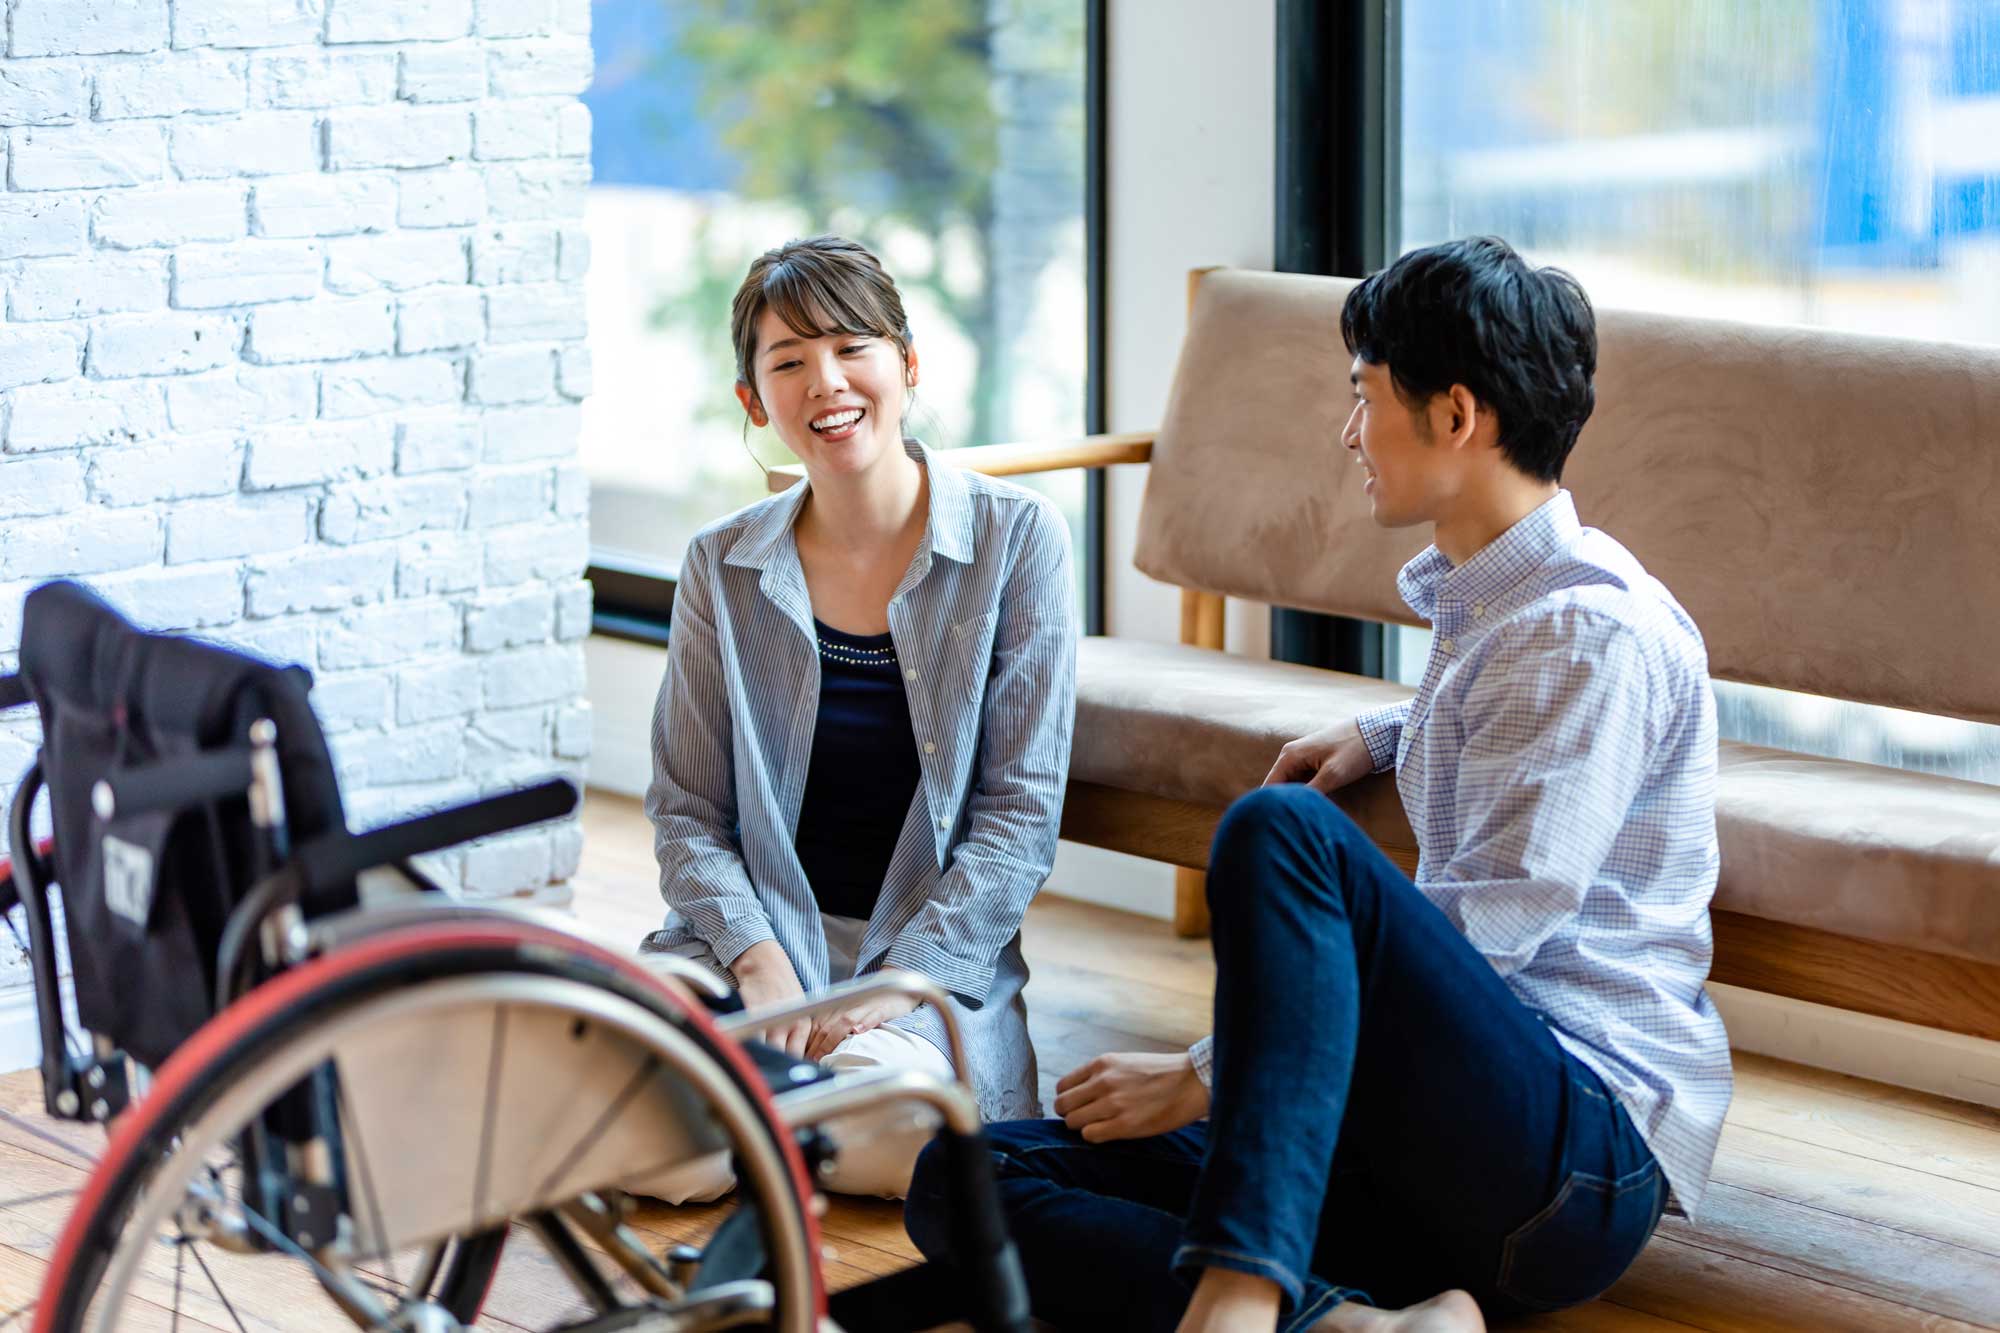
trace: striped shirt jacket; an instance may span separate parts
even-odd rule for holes
[[[1599,1075],[1624,1106],[1667,1177],[1673,1208],[1691,1217],[1704,1191],[1733,1087],[1727,1034],[1704,985],[1713,953],[1709,908],[1719,864],[1715,814],[1717,727],[1705,648],[1696,626],[1668,592],[1614,538],[1580,525],[1570,493],[1563,490],[1458,567],[1433,545],[1403,567],[1398,591],[1436,633],[1422,680],[1413,699],[1356,717],[1378,772],[1392,766],[1420,854],[1415,886],[1439,907],[1573,1055]],[[1206,1042],[1194,1052],[1198,1073],[1210,1062]]]
[[[1031,491],[958,469],[912,440],[905,447],[928,471],[929,511],[925,532],[887,610],[919,752],[921,776],[855,961],[857,974],[892,966],[926,974],[951,992],[982,1111],[991,1120],[1039,1115],[1036,1073],[1020,992],[1028,976],[1018,941],[1022,915],[1053,866],[1073,728],[1077,626],[1068,528],[1051,502]],[[676,592],[668,662],[653,721],[654,776],[646,797],[668,916],[643,947],[698,957],[723,972],[744,950],[768,938],[780,943],[809,993],[829,984],[827,945],[815,897],[793,845],[815,732],[821,676],[812,609],[793,533],[809,483],[758,502],[700,531],[690,543]],[[947,1047],[941,1018],[927,1005],[893,1023]]]

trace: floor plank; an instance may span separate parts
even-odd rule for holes
[[[1686,1333],[1700,1327],[1618,1305],[1606,1299],[1556,1313],[1515,1320],[1504,1326],[1512,1333]]]
[[[1737,1052],[1733,1059],[1739,1081],[1748,1076],[1785,1082],[1822,1094],[1845,1097],[1869,1103],[1895,1107],[1925,1116],[2000,1132],[2000,1107],[1978,1105],[1876,1082],[1843,1073],[1796,1064],[1760,1054]]]
[[[1869,1221],[1760,1194],[1725,1184],[1713,1184],[1705,1194],[1699,1226],[1674,1218],[1664,1219],[1658,1235],[1926,1312],[1977,1322],[2000,1312],[2000,1264],[1980,1251],[1929,1239]]]
[[[1773,1330],[1799,1330],[1814,1333],[1882,1333],[1886,1330],[1934,1330],[1938,1333],[1968,1333],[1993,1327],[1913,1309],[1894,1302],[1692,1245],[1670,1236],[1657,1236],[1609,1295],[1619,1304],[1717,1333],[1769,1333]]]
[[[2000,1191],[2000,1128],[1966,1123],[1957,1117],[1941,1117],[1887,1101],[1860,1099],[1839,1090],[1814,1089],[1794,1079],[1777,1078],[1764,1066],[1751,1066],[1738,1072],[1739,1106],[1733,1120],[1742,1127],[1839,1149],[1853,1155],[1958,1182]]]
[[[45,1261],[0,1244],[0,1330],[25,1332],[34,1303],[39,1299],[39,1286],[45,1266]],[[129,1329],[136,1333],[220,1333],[228,1325],[209,1323],[183,1311],[177,1320],[169,1308],[149,1302],[137,1302],[128,1310],[120,1331]]]
[[[1866,1220],[1891,1229],[1992,1256],[2000,1242],[2000,1197],[1995,1191],[1861,1157],[1815,1143],[1747,1128],[1734,1120],[1755,1098],[1744,1097],[1732,1109],[1732,1118],[1726,1122],[1711,1179],[1772,1197]]]

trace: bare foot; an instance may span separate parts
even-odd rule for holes
[[[1349,1302],[1337,1307],[1314,1326],[1313,1333],[1485,1333],[1486,1325],[1475,1301],[1464,1290],[1450,1290],[1417,1305],[1398,1310],[1381,1310]]]
[[[1175,1333],[1246,1333],[1251,1330],[1275,1330],[1282,1295],[1276,1284],[1268,1279],[1232,1270],[1211,1267],[1204,1270]]]

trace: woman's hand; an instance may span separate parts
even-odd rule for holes
[[[1372,757],[1355,721],[1349,719],[1285,744],[1262,785],[1304,782],[1325,795],[1370,774],[1373,767]]]
[[[739,984],[738,992],[748,1010],[802,998],[805,992],[783,948],[774,940],[764,940],[752,946],[729,965]],[[782,1026],[757,1032],[754,1036],[797,1057],[804,1056],[811,1029],[810,1019],[798,1019]]]
[[[1189,1054],[1112,1053],[1099,1056],[1064,1076],[1058,1083],[1054,1110],[1089,1143],[1154,1136],[1183,1127],[1209,1114],[1209,1091],[1197,1077]]]
[[[805,1048],[806,1058],[817,1061],[824,1059],[850,1036],[865,1032],[915,1011],[920,1002],[907,996],[891,995],[863,999],[854,1004],[812,1020],[811,1033]]]

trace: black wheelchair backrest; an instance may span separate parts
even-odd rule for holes
[[[156,1066],[213,1012],[218,948],[229,914],[257,879],[256,838],[241,785],[217,795],[189,787],[193,799],[177,800],[173,776],[248,754],[253,723],[273,722],[285,818],[293,838],[302,840],[345,827],[336,778],[320,727],[308,703],[309,673],[202,642],[142,631],[80,585],[58,582],[33,590],[24,607],[18,677],[40,713],[43,732],[40,770],[50,798],[55,882],[60,886],[80,1021],[144,1063]],[[352,881],[320,886],[303,911],[312,917],[354,905]],[[120,784],[148,798],[111,803],[97,788]]]

